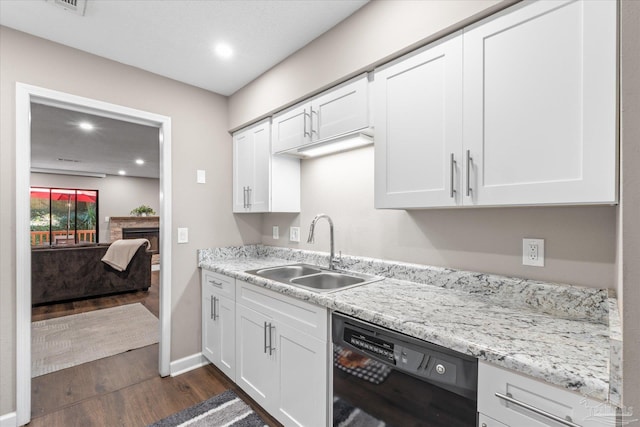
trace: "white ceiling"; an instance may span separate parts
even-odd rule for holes
[[[362,7],[367,0],[87,0],[84,17],[54,5],[55,0],[0,0],[0,25],[9,27],[224,95],[230,95]],[[127,176],[158,177],[158,129],[41,105],[32,105],[32,167],[72,171],[87,171],[115,175],[121,169],[127,170]],[[231,59],[223,60],[213,54],[214,44],[225,41],[236,51]],[[92,121],[97,129],[90,134],[78,129],[77,123],[83,120]],[[142,168],[132,162],[140,156],[147,162]]]
[[[109,0],[87,0],[84,17],[54,5],[55,0],[0,0],[0,24],[12,28],[202,88],[224,95],[230,95],[362,7],[369,0]],[[229,61],[218,58],[213,54],[213,46],[219,42],[226,42],[233,47],[235,54]]]
[[[63,171],[96,173],[110,175],[118,175],[120,170],[124,170],[127,176],[151,178],[159,178],[159,130],[156,128],[64,109],[37,104],[31,104],[31,168]],[[90,122],[95,128],[91,131],[86,131],[77,126],[82,122]],[[135,163],[135,159],[141,159],[145,162],[142,166]]]

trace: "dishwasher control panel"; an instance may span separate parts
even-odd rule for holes
[[[439,385],[455,393],[473,396],[477,388],[477,359],[406,335],[339,314],[333,314],[333,343],[339,345],[345,345],[362,356],[389,366],[394,369]]]

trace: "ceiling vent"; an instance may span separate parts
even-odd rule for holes
[[[46,0],[51,4],[60,8],[62,8],[68,11],[79,15],[83,17],[85,13],[86,3],[87,0]]]

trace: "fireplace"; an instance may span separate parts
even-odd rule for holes
[[[150,250],[153,254],[159,254],[160,242],[159,227],[137,227],[133,228],[122,228],[122,239],[134,239],[141,238],[148,239],[151,247]]]

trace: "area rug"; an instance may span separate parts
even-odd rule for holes
[[[256,413],[239,397],[232,390],[228,390],[223,393],[168,417],[148,426],[149,427],[175,427],[179,426],[200,427],[262,427],[267,425],[261,417]]]
[[[32,378],[70,367],[157,343],[159,339],[159,320],[140,303],[136,303],[40,321],[32,322]]]

